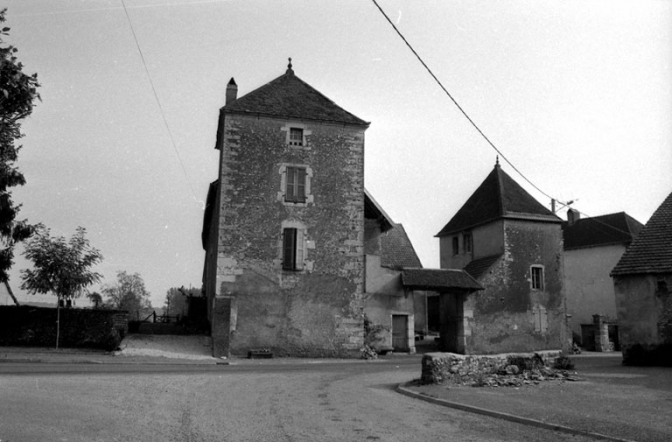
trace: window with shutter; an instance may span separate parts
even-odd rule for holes
[[[306,202],[306,167],[293,167],[287,166],[285,171],[286,175],[285,202],[303,203]]]
[[[283,253],[282,266],[283,270],[303,270],[304,254],[305,254],[303,245],[304,241],[304,233],[302,229],[292,228],[283,228]]]

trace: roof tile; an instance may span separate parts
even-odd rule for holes
[[[260,114],[288,118],[314,120],[368,126],[369,123],[344,110],[324,95],[306,83],[294,74],[293,70],[289,69],[285,74],[228,104],[222,109],[226,113],[241,113]]]
[[[559,218],[535,199],[497,165],[494,169],[452,218],[436,236],[440,237],[471,228],[502,218],[525,219],[543,222],[562,222]]]
[[[672,273],[672,192],[654,213],[623,255],[611,273],[612,276],[620,275],[643,274]]]

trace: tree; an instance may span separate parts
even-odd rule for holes
[[[10,188],[25,184],[25,178],[15,165],[21,146],[16,146],[15,142],[23,136],[21,129],[21,121],[32,113],[35,99],[39,100],[37,74],[28,75],[23,72],[23,66],[16,56],[17,49],[11,45],[7,45],[3,40],[3,36],[7,36],[10,28],[4,26],[0,31],[0,283],[8,281],[8,273],[14,261],[14,248],[16,244],[28,238],[35,228],[24,221],[16,221],[20,206],[13,203]],[[1,9],[0,14],[0,25],[5,22],[6,9]]]
[[[131,314],[135,313],[139,320],[139,310],[151,308],[150,294],[146,289],[143,280],[139,273],[130,274],[125,271],[117,271],[117,283],[103,287],[102,291],[106,298],[107,305],[115,309],[126,310]]]
[[[103,299],[100,293],[96,292],[88,292],[86,296],[94,305],[93,309],[97,309],[100,308],[103,304]]]
[[[42,225],[38,225],[35,230],[35,234],[26,242],[24,254],[33,264],[34,269],[21,270],[23,282],[20,287],[32,294],[40,293],[45,294],[51,293],[57,296],[57,327],[56,348],[58,344],[60,329],[60,306],[62,300],[77,298],[85,292],[87,287],[100,281],[101,275],[90,269],[102,260],[102,256],[98,249],[92,248],[85,236],[86,231],[83,227],[78,227],[75,234],[67,241],[64,236],[51,237],[50,230]]]
[[[188,314],[189,305],[188,297],[201,297],[201,289],[195,288],[186,289],[183,287],[178,288],[174,287],[168,290],[166,296],[164,303],[165,315],[179,315],[183,317]]]

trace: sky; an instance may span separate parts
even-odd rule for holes
[[[104,276],[103,284],[113,284],[119,271],[141,274],[155,307],[162,305],[169,287],[201,287],[204,255],[200,238],[205,197],[209,183],[217,178],[219,152],[214,149],[218,111],[224,104],[226,84],[234,76],[239,97],[284,74],[290,56],[295,74],[346,110],[371,123],[365,141],[365,186],[394,221],[403,224],[425,268],[439,267],[439,232],[496,165],[496,152],[461,113],[369,0],[4,0],[10,43],[17,47],[26,72],[39,74],[41,100],[24,124],[18,165],[28,183],[13,192],[15,202],[23,204],[20,217],[49,226],[53,235],[71,236],[79,225],[86,228],[91,243],[105,258],[96,269]],[[571,204],[586,217],[624,211],[644,224],[672,189],[672,1],[476,0],[458,1],[376,0],[462,108],[499,150],[542,194],[500,157],[501,168],[550,209],[550,196]],[[13,290],[20,292],[20,271],[31,265],[19,255],[10,277]]]

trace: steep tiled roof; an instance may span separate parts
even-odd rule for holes
[[[573,224],[563,223],[564,250],[568,250],[615,244],[629,244],[637,235],[641,230],[643,226],[640,222],[631,217],[624,212],[617,213],[576,220]]]
[[[364,215],[366,219],[375,219],[380,224],[381,232],[385,232],[393,228],[394,223],[391,219],[368,191],[364,188]]]
[[[464,271],[471,275],[474,279],[478,279],[488,271],[492,265],[493,265],[497,262],[502,255],[500,254],[481,258],[473,260],[464,267]]]
[[[422,265],[405,230],[401,224],[395,224],[392,229],[382,234],[380,238],[381,256],[381,266],[391,268],[421,268]]]
[[[617,275],[656,273],[672,273],[672,192],[655,212],[623,255],[611,273],[612,276]]]
[[[445,269],[404,269],[401,274],[402,276],[402,284],[406,287],[413,289],[440,291],[448,289],[466,289],[472,291],[484,289],[481,285],[465,272],[461,270]]]
[[[458,232],[502,218],[533,220],[543,222],[562,222],[559,218],[535,199],[518,184],[496,164],[494,169],[448,223],[436,236],[439,237]]]
[[[228,104],[222,110],[227,113],[259,114],[286,118],[315,120],[367,126],[370,124],[344,110],[324,95],[294,75],[293,69],[289,68],[285,74]]]

